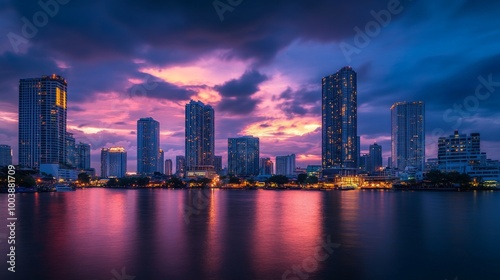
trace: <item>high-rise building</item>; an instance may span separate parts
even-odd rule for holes
[[[415,102],[396,102],[391,108],[391,141],[392,167],[401,170],[405,170],[406,167],[414,167],[419,171],[423,171],[425,162],[425,107],[424,102],[420,101]]]
[[[173,164],[171,159],[166,159],[164,165],[165,163],[165,169],[164,174],[168,176],[171,176],[172,174],[172,170],[173,170],[172,168]]]
[[[150,117],[148,118],[142,118],[137,121],[137,172],[140,174],[152,174],[158,171],[159,154],[160,146],[160,129],[159,122]]]
[[[185,107],[185,147],[186,167],[187,171],[191,170],[204,169],[208,166],[214,166],[214,147],[215,143],[214,124],[214,111],[212,107],[204,104],[200,101],[196,102],[192,100]]]
[[[44,76],[37,78],[21,79],[19,83],[19,164],[26,167],[39,168],[40,164],[66,164],[66,133],[67,111],[67,81],[62,77],[54,74],[50,76]]]
[[[498,160],[494,160],[488,159],[486,153],[480,151],[480,133],[471,133],[470,135],[460,134],[456,130],[454,134],[447,137],[440,137],[438,141],[438,168],[444,172],[451,172],[455,171],[461,173],[465,173],[476,179],[478,181],[494,181],[498,186],[500,183],[500,164]]]
[[[0,167],[8,166],[12,164],[12,150],[10,146],[8,145],[0,145]]]
[[[184,177],[186,174],[186,160],[184,156],[176,156],[176,175],[179,177]]]
[[[216,173],[220,175],[222,170],[222,156],[214,156],[214,169]]]
[[[330,168],[358,168],[357,162],[359,157],[358,148],[357,121],[357,73],[350,67],[344,67],[336,73],[322,79],[322,165],[323,169]]]
[[[105,178],[114,177],[120,178],[125,176],[127,169],[127,153],[123,147],[114,147],[110,148],[101,148],[101,177]]]
[[[272,175],[273,173],[274,165],[273,160],[272,162],[270,158],[261,158],[260,161],[260,175]]]
[[[359,170],[362,172],[370,172],[371,168],[370,163],[371,165],[370,155],[368,154],[364,154],[360,156],[359,166]]]
[[[90,156],[91,152],[91,148],[89,144],[83,143],[80,142],[77,146],[77,153],[78,157],[77,164],[78,162],[77,168],[82,170],[86,170],[90,169],[90,163],[91,159]]]
[[[65,141],[66,145],[66,164],[71,167],[76,167],[78,163],[78,161],[77,163],[78,157],[76,148],[75,139],[72,133],[67,132]]]
[[[242,136],[244,137],[232,138],[228,138],[228,172],[233,175],[240,176],[253,176],[259,174],[259,138],[250,136]]]
[[[164,153],[163,149],[160,149],[159,152],[158,157],[157,172],[162,173],[164,173]]]
[[[372,144],[374,145],[370,145],[369,150],[369,162],[370,160],[369,168],[368,172],[373,173],[379,171],[382,166],[382,146],[381,146],[376,143]]]
[[[290,155],[282,156],[276,156],[276,175],[279,175],[292,176],[295,174],[296,164],[296,157],[295,153]]]

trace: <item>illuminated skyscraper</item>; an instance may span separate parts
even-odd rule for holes
[[[105,178],[114,177],[120,178],[125,177],[127,170],[127,153],[123,147],[115,147],[111,148],[101,148],[101,177]]]
[[[323,78],[322,81],[322,165],[323,169],[330,168],[358,168],[357,162],[359,157],[358,148],[357,123],[357,73],[350,67],[344,67],[334,74]]]
[[[164,157],[164,153],[163,149],[160,149],[158,155],[157,172],[162,173],[164,173],[164,162],[165,164]]]
[[[40,78],[21,79],[19,83],[19,164],[26,167],[39,168],[40,164],[66,164],[66,133],[67,111],[67,81],[62,77],[54,74],[50,76],[43,76]]]
[[[160,131],[159,122],[150,117],[148,118],[142,118],[137,121],[137,172],[140,174],[152,174],[155,172],[163,172],[163,170],[159,171],[158,167],[160,154]]]
[[[222,170],[222,156],[214,156],[214,169],[216,173],[220,175],[220,174]]]
[[[240,176],[251,176],[259,174],[259,138],[254,137],[250,136],[243,136],[245,137],[231,138],[228,139],[228,172],[233,175]]]
[[[369,159],[370,163],[369,164],[369,168],[368,172],[372,173],[378,171],[379,171],[382,166],[382,146],[381,146],[376,143],[372,144],[374,145],[370,145],[369,150]]]
[[[205,167],[214,165],[214,147],[215,143],[214,124],[214,111],[212,107],[201,102],[196,102],[192,100],[185,107],[185,147],[186,167],[187,171],[201,169]]]
[[[404,171],[407,166],[415,167],[419,171],[424,171],[425,157],[425,107],[424,102],[420,101],[415,102],[396,102],[391,108],[391,125],[392,129],[391,138],[392,168],[397,168]]]

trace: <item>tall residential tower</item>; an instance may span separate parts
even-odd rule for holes
[[[199,101],[197,102],[191,100],[185,107],[185,147],[186,167],[187,171],[201,169],[214,165],[214,147],[215,143],[214,126],[214,110],[211,106],[206,105]]]
[[[392,167],[401,170],[405,170],[406,167],[414,167],[420,171],[424,171],[425,155],[425,107],[424,102],[420,101],[414,102],[396,102],[391,108],[391,141]]]
[[[66,133],[67,111],[67,81],[62,77],[54,74],[49,76],[44,76],[37,78],[21,79],[19,83],[19,164],[26,167],[39,168],[41,164],[66,164]]]
[[[142,118],[137,121],[137,170],[138,174],[152,174],[158,171],[163,172],[163,170],[160,171],[158,167],[160,160],[160,131],[159,122],[150,117],[148,118]]]
[[[332,168],[358,168],[358,156],[357,113],[357,73],[350,67],[344,67],[336,73],[322,79],[322,165],[323,169]]]

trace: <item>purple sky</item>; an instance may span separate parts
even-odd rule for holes
[[[153,117],[161,123],[161,143],[166,159],[184,154],[184,106],[191,98],[213,105],[216,116],[216,155],[223,155],[223,165],[227,160],[227,138],[244,135],[260,136],[262,158],[293,153],[298,154],[298,167],[319,163],[321,150],[320,126],[321,78],[334,73],[343,66],[350,65],[358,72],[358,132],[362,140],[361,150],[366,153],[369,145],[376,142],[383,146],[384,164],[390,153],[390,107],[394,102],[421,100],[426,102],[427,157],[436,157],[436,137],[452,134],[454,130],[481,133],[483,150],[493,159],[500,159],[500,67],[500,22],[498,1],[457,1],[442,3],[434,1],[350,1],[224,1],[218,12],[211,1],[111,1],[53,1],[45,8],[34,2],[0,0],[0,84],[2,88],[0,104],[0,144],[12,145],[17,164],[17,108],[19,79],[57,73],[68,79],[68,131],[74,133],[76,140],[92,144],[92,167],[99,169],[100,147],[123,146],[128,150],[128,171],[136,171],[136,121],[142,117]]]

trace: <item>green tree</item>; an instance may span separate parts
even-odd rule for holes
[[[283,186],[285,184],[289,182],[289,180],[286,176],[282,175],[274,175],[268,179],[267,182],[270,183],[274,183],[278,185],[279,186]]]
[[[316,184],[320,181],[319,180],[316,176],[309,176],[308,178],[307,176],[306,183],[309,184]]]
[[[118,185],[118,180],[116,178],[113,178],[109,179],[106,185],[109,187],[114,187]]]
[[[90,175],[86,174],[88,173],[83,172],[78,174],[78,179],[81,183],[85,183],[86,184],[90,183]]]
[[[297,182],[300,184],[302,184],[306,182],[307,178],[307,174],[302,173],[298,175]]]

